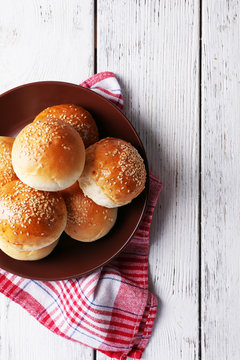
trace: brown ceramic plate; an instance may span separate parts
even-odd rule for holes
[[[148,172],[147,160],[143,146],[136,132],[125,116],[113,105],[101,96],[85,88],[68,83],[47,81],[33,83],[20,86],[0,95],[0,136],[15,136],[24,126],[33,121],[34,117],[46,107],[63,103],[73,103],[84,107],[92,114],[99,128],[101,137],[109,136],[118,137],[130,142],[136,147],[144,159]],[[96,269],[109,261],[121,251],[133,236],[143,216],[146,206],[149,184],[149,177],[148,175],[146,189],[130,204],[119,209],[117,222],[111,232],[103,238],[95,242],[89,243],[82,243],[72,239],[63,233],[57,246],[49,256],[41,260],[35,261],[16,261],[0,251],[0,267],[10,272],[27,278],[43,280],[58,280],[79,277]]]

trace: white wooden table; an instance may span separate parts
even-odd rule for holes
[[[0,0],[0,93],[23,83],[41,80],[59,80],[78,83],[96,72],[108,70],[117,74],[124,92],[126,114],[138,131],[147,151],[151,169],[165,184],[155,213],[151,230],[150,269],[150,284],[152,290],[158,297],[160,305],[152,337],[143,358],[151,360],[191,360],[195,359],[218,360],[239,360],[240,356],[240,288],[239,284],[240,262],[240,209],[239,205],[240,183],[240,0],[33,0]],[[52,334],[18,306],[1,295],[0,300],[0,360],[66,360],[106,360],[104,356],[82,346]]]

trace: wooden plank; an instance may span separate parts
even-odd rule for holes
[[[20,1],[11,0],[0,2],[0,92],[21,84],[41,80],[55,80],[79,83],[89,76],[93,74],[93,59],[94,53],[93,40],[94,36],[93,25],[93,0],[32,0]]]
[[[151,228],[150,273],[151,290],[157,294],[160,304],[152,338],[143,357],[145,359],[157,360],[162,359],[187,360],[198,359],[198,264],[199,256],[198,237],[199,153],[199,1],[193,0],[132,1],[106,0],[98,0],[98,71],[111,70],[118,75],[123,90],[125,102],[125,112],[139,133],[146,149],[151,170],[163,180],[164,186]],[[99,353],[98,360],[108,359]]]
[[[240,306],[240,288],[239,284],[240,266],[240,250],[239,235],[240,231],[239,212],[240,165],[239,161],[240,147],[239,137],[240,131],[240,104],[239,100],[240,86],[240,65],[239,61],[240,47],[239,39],[240,27],[240,2],[236,0],[230,1],[209,1],[203,0],[202,65],[202,359],[235,360],[240,359],[240,348],[239,344],[240,324],[239,320]]]
[[[19,1],[9,0],[0,2],[0,93],[20,84],[41,80],[58,80],[79,83],[87,77],[93,74],[93,56],[94,52],[93,35],[93,0],[33,0]],[[19,306],[0,295],[0,359],[13,360],[40,360],[44,359],[55,360],[93,359],[93,351],[79,344],[67,340],[53,334],[41,325]]]

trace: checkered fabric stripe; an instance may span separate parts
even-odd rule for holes
[[[0,269],[0,292],[19,304],[47,328],[56,334],[91,347],[117,359],[125,359],[129,356],[136,359],[140,359],[150,337],[157,309],[157,301],[155,296],[148,291],[148,265],[149,231],[153,213],[162,184],[152,173],[150,179],[150,194],[147,209],[143,219],[135,235],[121,254],[110,263],[90,274],[81,278],[61,281],[38,281],[26,279],[9,273]],[[105,90],[110,91],[119,89],[118,97],[119,103],[123,104],[119,85],[114,74],[108,72],[98,74],[80,85],[89,87],[93,86],[100,91],[102,85],[108,86]]]
[[[93,91],[101,95],[109,100],[116,105],[121,109],[123,109],[123,98],[121,89],[117,79],[114,73],[110,72],[102,72],[93,76],[87,80],[82,83],[81,86],[89,88]]]

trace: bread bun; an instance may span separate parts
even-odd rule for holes
[[[79,187],[78,181],[69,188],[63,191],[62,194],[66,204],[67,210],[67,223],[65,231],[68,235],[74,239],[85,242],[89,242],[94,241],[101,238],[107,234],[111,229],[114,225],[117,217],[117,208],[110,209],[100,206],[95,203],[87,197],[85,197],[82,191]]]
[[[33,189],[24,184],[18,179],[7,184],[0,189],[0,235],[1,243],[6,243],[7,245],[3,245],[3,249],[11,248],[18,251],[33,251],[41,249],[54,243],[58,239],[65,228],[67,219],[66,205],[60,193],[56,192],[45,192]]]
[[[51,253],[58,243],[59,240],[57,240],[51,244],[47,246],[37,250],[25,251],[19,250],[12,247],[4,240],[3,241],[0,237],[0,248],[4,253],[13,258],[17,260],[31,261],[38,260],[39,260],[47,256]]]
[[[136,197],[141,193],[145,186],[146,176],[146,170],[143,160],[137,150],[129,143],[120,139],[107,137],[90,146],[86,151],[86,160],[84,170],[79,180],[79,184],[85,195],[92,199],[97,204],[110,208],[121,206],[131,202]]]
[[[13,169],[12,164],[11,154],[12,152],[12,147],[15,139],[10,137],[8,137],[0,136],[0,188],[9,182],[10,182],[17,179],[17,177]]]
[[[72,185],[80,176],[84,167],[85,157],[85,150],[83,142],[79,134],[68,124],[61,120],[55,119],[48,119],[44,120],[39,120],[26,126],[17,136],[13,145],[12,154],[12,161],[15,172],[22,182],[38,190],[51,191],[59,191]]]
[[[74,127],[74,128],[81,136],[85,146],[86,147],[94,143],[99,139],[97,126],[91,114],[85,109],[79,106],[71,104],[60,104],[62,105],[57,105],[46,108],[41,113],[36,116],[35,120],[40,120],[48,118],[55,118],[60,119],[68,123]]]

